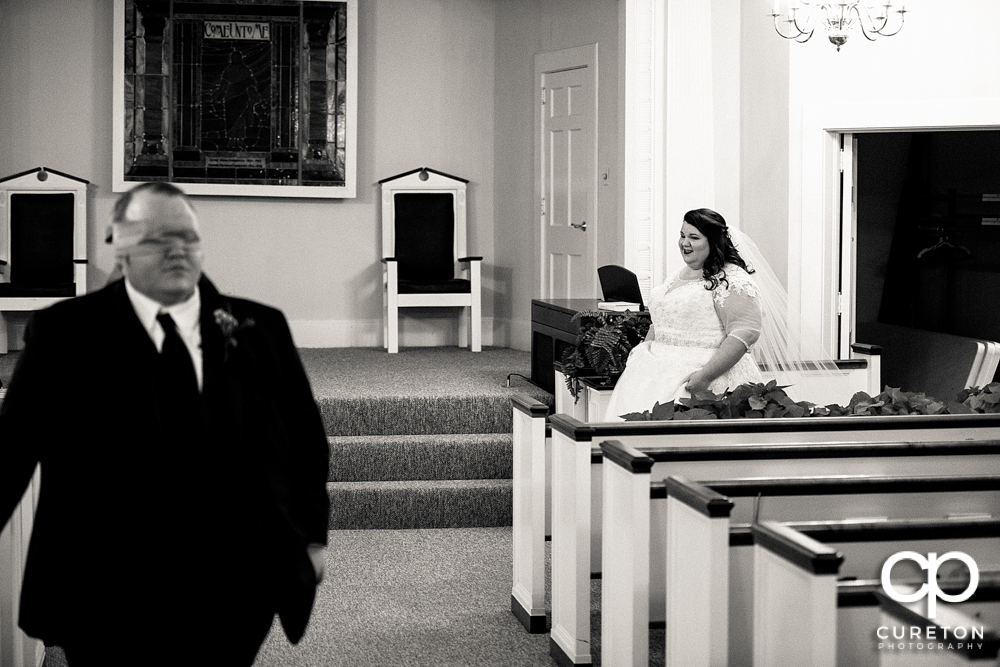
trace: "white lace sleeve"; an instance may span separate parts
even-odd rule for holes
[[[752,276],[739,267],[727,264],[725,268],[725,277],[714,291],[714,306],[727,335],[741,341],[748,350],[759,339],[761,328],[761,308],[757,286]]]

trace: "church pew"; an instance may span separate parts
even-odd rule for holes
[[[754,639],[747,619],[748,579],[732,572],[748,569],[733,547],[730,520],[735,498],[765,497],[766,514],[783,519],[831,519],[857,516],[859,499],[863,499],[863,512],[894,517],[942,516],[971,513],[1000,515],[1000,475],[924,476],[880,476],[864,475],[781,478],[751,478],[696,482],[674,476],[651,486],[648,478],[653,459],[611,441],[600,444],[605,455],[604,556],[602,615],[612,621],[602,623],[602,657],[609,657],[614,664],[646,664],[648,609],[665,603],[666,665],[745,664],[745,652]],[[642,495],[666,504],[666,571],[665,598],[651,600],[649,554],[650,537],[659,527],[646,520],[649,512],[641,503]],[[686,641],[707,626],[713,628],[712,643]],[[789,503],[777,504],[775,496],[789,498]],[[634,609],[641,613],[632,618],[628,612]],[[663,563],[652,562],[652,572]]]
[[[944,624],[954,628],[968,618],[976,619],[977,624],[994,629],[1000,627],[1000,572],[980,570],[978,588],[968,600],[938,608],[938,618],[929,619],[911,604],[897,602],[884,594],[880,579],[840,579],[837,583],[837,667],[908,667],[912,665],[965,665],[973,658],[979,665],[1000,646],[1000,637],[996,637],[991,645],[973,653],[963,651],[949,659],[948,654],[925,651],[917,653],[893,645],[904,633],[902,626],[935,627],[935,640],[945,639]],[[941,589],[951,595],[963,594],[969,582],[953,576],[937,580]],[[910,585],[919,586],[924,582],[915,578]],[[873,635],[872,628],[887,628]],[[949,630],[948,637],[955,640]],[[953,611],[961,615],[957,619]],[[995,660],[985,664],[996,664]]]
[[[544,571],[537,565],[544,552],[543,538],[538,537],[538,526],[544,522],[543,537],[550,536],[551,516],[549,512],[551,493],[551,441],[542,435],[541,424],[530,425],[531,420],[543,422],[548,414],[546,405],[519,394],[512,399],[513,415],[513,444],[515,456],[522,463],[514,472],[515,517],[513,521],[515,540],[512,610],[529,632],[546,632],[545,612],[540,606],[544,596]],[[582,422],[603,420],[611,390],[602,384],[586,379],[582,381],[579,400],[575,399],[568,390],[560,362],[554,362],[555,413],[569,415]],[[851,349],[855,359],[840,362],[848,387],[854,391],[863,390],[873,395],[880,391],[880,347],[876,345],[854,344]],[[544,487],[544,501],[541,492],[532,495],[540,482]],[[544,457],[537,453],[535,448],[544,448]]]
[[[977,465],[976,471],[1000,472],[1000,443],[984,442],[999,434],[1000,415],[954,415],[894,417],[840,417],[795,419],[608,423],[584,424],[563,414],[550,417],[552,429],[552,606],[551,653],[562,663],[589,664],[589,579],[592,572],[600,572],[601,453],[592,443],[613,438],[641,450],[656,461],[651,474],[658,480],[675,473],[697,478],[721,477],[752,474],[775,475],[888,473],[911,474],[971,472],[966,466]],[[662,545],[652,544],[653,554],[664,552]]]
[[[884,348],[881,361],[883,382],[894,387],[900,387],[904,391],[920,391],[940,399],[951,399],[966,386],[991,382],[997,367],[996,345],[991,341],[888,324],[859,322],[856,327],[856,335],[859,339],[880,345]],[[990,354],[979,355],[980,345]]]
[[[840,522],[781,523],[767,521],[751,526],[754,544],[754,632],[753,665],[808,664],[818,667],[833,667],[847,663],[843,656],[838,660],[838,607],[841,603],[843,586],[838,585],[837,575],[869,571],[868,576],[880,577],[881,564],[892,554],[908,550],[923,554],[958,550],[973,557],[980,569],[995,572],[1000,554],[1000,519],[918,520],[861,523]],[[982,621],[965,616],[942,601],[938,601],[938,619],[947,618],[946,626],[983,627],[983,642],[981,658],[995,660],[1000,643],[993,631],[987,631]],[[843,636],[842,653],[850,651],[853,660],[870,660],[861,644],[874,640],[874,625],[867,635]],[[935,623],[929,619],[910,614],[903,624],[924,627]],[[915,664],[914,653],[909,653],[905,665]],[[889,603],[890,610],[898,617],[901,610]],[[992,577],[983,582],[987,596]],[[886,656],[893,659],[897,654],[889,652]]]

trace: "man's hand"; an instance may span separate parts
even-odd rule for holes
[[[325,569],[325,563],[326,547],[321,544],[309,544],[307,547],[307,553],[315,570],[317,585],[322,581]]]

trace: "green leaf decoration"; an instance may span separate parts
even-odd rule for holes
[[[656,402],[653,407],[651,413],[651,420],[670,420],[674,418],[675,410],[675,405],[673,401],[669,401],[665,404],[663,404]]]

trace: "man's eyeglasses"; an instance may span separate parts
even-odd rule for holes
[[[181,236],[171,236],[167,237],[160,237],[146,238],[138,242],[128,254],[133,255],[166,255],[173,252],[179,252],[188,255],[193,255],[201,252],[201,240],[196,236],[187,237]]]

